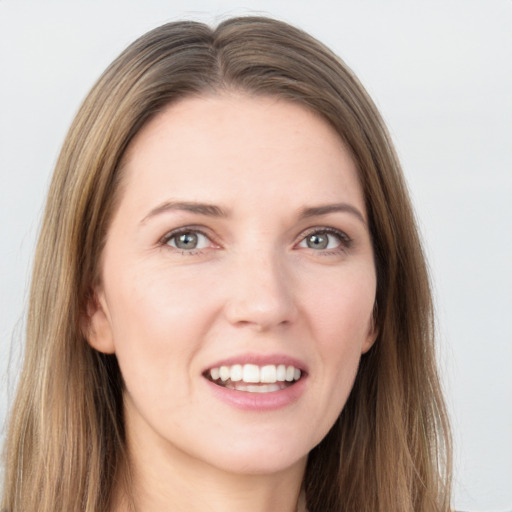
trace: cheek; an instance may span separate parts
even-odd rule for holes
[[[197,279],[182,273],[164,271],[153,266],[147,266],[139,265],[136,271],[126,272],[122,275],[114,275],[110,300],[114,329],[119,335],[118,343],[122,343],[125,338],[131,339],[138,338],[147,345],[160,342],[167,346],[175,339],[185,335],[187,330],[197,328],[199,313],[205,311],[201,304],[207,300],[207,295]]]
[[[148,384],[150,380],[159,389],[173,386],[173,394],[186,389],[195,368],[191,364],[211,324],[212,318],[215,314],[216,302],[214,294],[208,293],[209,285],[203,279],[188,272],[174,272],[151,265],[138,265],[136,272],[129,269],[118,270],[106,275],[111,275],[109,303],[115,348],[126,385],[130,388],[130,382]],[[175,385],[179,378],[180,387]]]
[[[317,350],[317,356],[321,359],[322,375],[318,377],[329,392],[325,395],[333,398],[332,402],[339,413],[352,387],[358,368],[361,355],[373,340],[372,316],[375,297],[375,291],[376,281],[371,271],[357,274],[353,273],[338,280],[333,280],[320,291],[310,294],[308,299],[310,324],[313,331]]]
[[[361,345],[372,335],[372,322],[376,288],[376,280],[371,270],[363,273],[352,273],[339,279],[333,278],[322,287],[309,287],[310,292],[305,300],[311,321],[319,334],[319,341],[336,352],[337,348],[341,350],[342,345],[351,345],[357,350],[361,349]]]
[[[137,395],[145,395],[150,400],[150,389],[160,389],[164,391],[165,387],[171,386],[184,357],[180,342],[187,334],[186,330],[192,326],[193,322],[183,322],[180,317],[185,310],[183,302],[176,300],[178,293],[170,293],[167,287],[162,283],[148,279],[149,272],[142,270],[138,275],[126,273],[122,276],[118,275],[114,277],[115,285],[110,287],[109,305],[115,350],[128,392],[136,389]],[[182,373],[179,378],[186,383]]]

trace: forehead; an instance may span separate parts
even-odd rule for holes
[[[185,98],[169,106],[145,126],[132,141],[124,158],[125,192],[144,196],[157,195],[163,200],[170,195],[186,193],[188,199],[214,202],[234,200],[232,195],[265,198],[275,201],[287,201],[293,193],[311,201],[337,201],[341,192],[349,195],[361,205],[364,201],[354,160],[333,128],[318,115],[298,104],[272,97],[258,97],[232,93],[220,95]]]

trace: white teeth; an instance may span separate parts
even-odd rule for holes
[[[277,391],[281,388],[280,387],[276,385],[272,385],[268,384],[267,385],[257,386],[247,386],[247,391],[251,392],[262,393],[267,393]]]
[[[237,364],[230,366],[222,366],[209,369],[211,380],[225,382],[229,380],[233,383],[237,383],[241,381],[247,384],[269,384],[266,386],[245,386],[242,384],[236,386],[237,390],[256,392],[266,392],[275,391],[283,387],[278,385],[275,390],[273,386],[268,386],[277,383],[292,382],[300,379],[301,375],[301,370],[291,365],[287,366],[283,364],[258,366],[254,364]],[[244,388],[258,388],[258,391],[246,389]]]
[[[243,370],[242,365],[236,364],[238,365],[234,365],[231,367],[230,378],[232,382],[237,382],[242,380],[243,376]]]
[[[277,391],[284,389],[283,385],[273,384],[258,385],[254,385],[237,384],[236,386],[232,385],[226,386],[231,389],[235,389],[238,391],[243,391],[253,393],[269,393]]]
[[[256,365],[250,364],[246,364],[243,368],[243,375],[242,380],[247,383],[260,383],[260,368]]]
[[[276,380],[280,382],[284,382],[286,379],[286,366],[282,364],[277,366],[276,376]],[[213,379],[213,374],[212,377]]]
[[[261,368],[260,375],[260,381],[263,383],[275,383],[277,379],[276,376],[277,372],[276,367],[275,365],[266,365]]]
[[[220,377],[222,381],[227,381],[230,377],[230,371],[229,367],[225,366],[221,366],[219,370]]]

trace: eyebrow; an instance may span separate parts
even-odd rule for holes
[[[140,224],[146,223],[150,218],[169,211],[184,211],[206,216],[221,218],[229,217],[227,212],[217,205],[195,202],[171,201],[167,201],[152,209],[141,221]],[[359,209],[347,203],[336,203],[332,204],[324,205],[313,207],[305,207],[300,210],[298,218],[303,219],[317,216],[321,216],[339,212],[352,214],[366,226],[366,221]]]
[[[300,218],[307,218],[317,216],[327,215],[327,214],[339,212],[352,214],[366,226],[366,221],[362,213],[354,206],[347,203],[333,203],[335,204],[321,205],[323,206],[311,207],[303,208],[300,212]]]
[[[147,222],[150,218],[165,212],[172,211],[184,211],[206,216],[217,217],[227,217],[227,213],[221,208],[215,205],[195,202],[167,201],[152,209],[139,223],[143,224]]]

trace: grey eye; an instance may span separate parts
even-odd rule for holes
[[[327,250],[334,250],[339,249],[343,246],[348,246],[350,242],[342,232],[327,230],[320,230],[322,229],[312,232],[305,236],[299,244],[300,247],[311,249],[318,251]]]
[[[209,245],[209,239],[204,235],[198,232],[190,231],[179,233],[169,238],[168,244],[172,247],[174,247],[178,249],[188,251],[186,250],[203,249]]]
[[[329,244],[329,235],[326,233],[314,233],[316,234],[309,235],[306,239],[306,243],[308,248],[322,250],[327,248]]]

